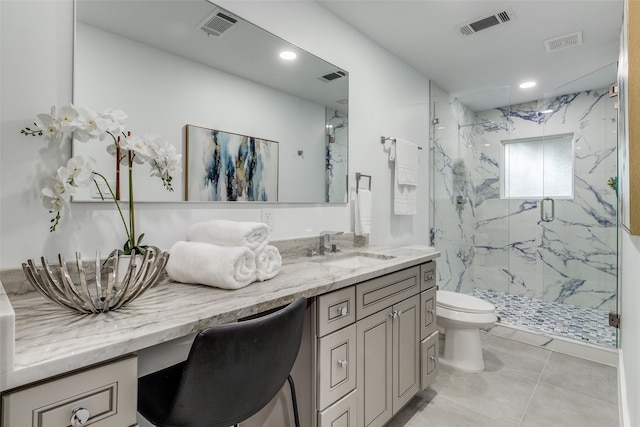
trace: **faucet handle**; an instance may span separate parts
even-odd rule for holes
[[[336,253],[341,251],[340,247],[336,244],[332,244],[331,247],[331,251],[332,253]]]
[[[310,257],[316,256],[317,254],[317,250],[316,252],[315,248],[308,248],[307,252],[307,256]]]

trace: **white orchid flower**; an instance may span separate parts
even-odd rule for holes
[[[152,152],[149,146],[145,137],[135,136],[137,135],[133,135],[125,138],[121,138],[120,143],[120,149],[129,151],[134,153],[134,161],[139,164],[142,164],[148,161],[152,156]]]
[[[83,156],[79,155],[70,159],[67,164],[67,169],[69,176],[69,184],[76,187],[85,187],[89,185],[93,182],[93,175],[96,165],[96,161],[91,156],[85,160]]]
[[[78,112],[72,104],[68,106],[64,106],[59,109],[57,119],[59,123],[61,128],[65,131],[73,131],[78,128],[80,124],[78,120],[79,116]]]
[[[128,116],[124,111],[120,110],[116,110],[109,108],[103,112],[99,115],[99,119],[101,128],[108,132],[113,136],[121,135],[125,131],[124,122]]]
[[[45,139],[60,141],[63,137],[63,133],[59,123],[55,116],[55,107],[52,107],[52,114],[37,114],[35,122],[36,126],[44,132]]]
[[[95,111],[82,107],[77,108],[78,116],[77,120],[78,124],[74,134],[74,138],[79,141],[84,142],[101,137],[105,133],[106,127],[106,121],[100,118],[100,117]]]

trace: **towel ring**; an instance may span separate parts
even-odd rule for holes
[[[365,177],[369,179],[368,184],[368,189],[370,192],[371,188],[371,176],[369,175],[362,174],[358,172],[356,172],[356,193],[358,193],[359,187],[360,178]]]

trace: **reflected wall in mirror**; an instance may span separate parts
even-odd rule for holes
[[[347,202],[348,104],[348,72],[310,54],[205,0],[76,0],[76,20],[73,95],[73,104],[100,110],[111,107],[123,110],[128,114],[127,129],[137,134],[150,133],[160,135],[174,144],[185,158],[186,123],[279,142],[278,189],[278,201],[288,203]],[[186,201],[186,175],[174,177],[174,192],[169,194],[141,168],[134,170],[136,201]],[[97,159],[97,169],[115,183],[115,159],[105,152],[107,143],[73,141],[73,154],[89,155]],[[74,201],[98,201],[100,196],[93,189],[75,196]],[[284,50],[295,52],[297,59],[286,61],[277,56]],[[120,181],[121,198],[127,199],[127,181]],[[220,23],[224,30],[216,35]]]

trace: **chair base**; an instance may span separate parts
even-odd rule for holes
[[[467,372],[482,372],[485,368],[480,337],[478,329],[469,329],[445,328],[444,345],[444,355],[439,358],[439,362],[445,365],[451,366],[452,368]]]

